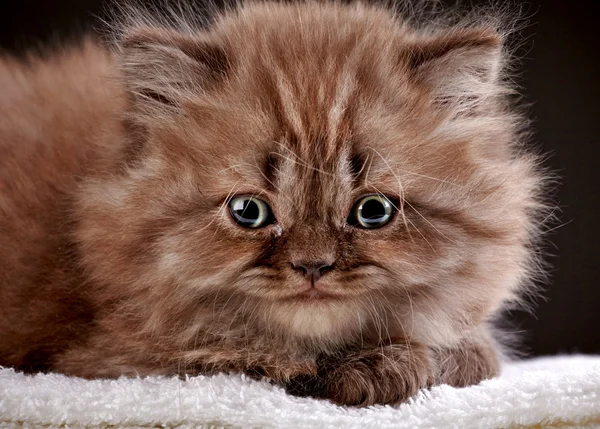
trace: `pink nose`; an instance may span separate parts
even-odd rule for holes
[[[292,263],[293,269],[297,271],[303,275],[308,279],[310,279],[312,284],[316,283],[323,275],[333,269],[333,265],[327,263],[323,261],[317,261],[315,262],[300,262]]]

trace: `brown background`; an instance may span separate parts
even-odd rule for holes
[[[535,0],[521,4],[528,11],[529,25],[523,32],[524,43],[520,51],[523,61],[521,82],[526,99],[532,103],[531,115],[535,122],[535,139],[549,156],[548,165],[561,176],[561,184],[555,196],[560,212],[561,225],[551,234],[547,259],[552,266],[550,282],[543,287],[545,299],[538,302],[534,316],[519,312],[507,315],[515,331],[523,331],[524,347],[534,354],[552,354],[560,352],[600,353],[600,264],[598,247],[600,243],[599,195],[600,115],[600,41],[598,23],[600,2],[577,0]],[[66,37],[74,38],[92,24],[106,2],[97,0],[0,0],[0,46],[6,49],[19,51],[30,46],[60,40]]]

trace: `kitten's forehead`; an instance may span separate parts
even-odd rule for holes
[[[286,204],[289,218],[307,220],[325,220],[335,218],[339,208],[353,188],[353,179],[349,174],[347,166],[349,160],[342,152],[338,152],[338,159],[332,158],[328,161],[319,160],[317,155],[310,157],[291,151],[280,148],[276,156],[270,159],[273,169],[269,181],[280,202]],[[318,152],[317,148],[314,152]]]
[[[373,173],[386,162],[379,156],[375,156],[378,150],[365,147],[359,136],[364,89],[360,84],[357,74],[359,70],[348,57],[335,55],[319,64],[313,64],[309,61],[299,61],[296,67],[279,67],[277,62],[269,62],[256,69],[262,71],[260,95],[263,108],[270,113],[271,125],[274,135],[264,150],[264,141],[252,153],[252,157],[258,157],[256,164],[260,171],[248,172],[248,177],[287,205],[291,209],[295,220],[339,217],[339,213],[346,214],[354,192],[360,184],[359,178],[367,168]]]
[[[354,134],[356,106],[358,92],[356,72],[348,61],[331,54],[317,63],[306,60],[302,61],[297,58],[285,58],[263,64],[263,68],[270,77],[271,88],[263,93],[271,95],[267,101],[274,115],[279,136],[269,155],[266,174],[279,182],[281,186],[289,185],[289,191],[301,191],[301,187],[310,188],[304,190],[306,194],[319,195],[326,195],[328,191],[352,182],[353,161],[358,159]],[[294,187],[290,180],[292,176],[296,182]],[[280,64],[287,61],[285,66]]]
[[[352,136],[352,109],[349,108],[356,90],[356,83],[352,72],[349,70],[337,75],[317,77],[315,72],[315,78],[310,81],[307,77],[287,76],[283,72],[274,71],[274,80],[277,99],[272,101],[276,104],[279,126],[284,133],[287,146],[301,157],[307,160],[311,158],[315,164],[334,162],[340,159],[340,154],[348,154],[348,149]]]
[[[362,183],[359,176],[366,175],[373,186],[369,192],[398,191],[397,166],[400,141],[414,141],[414,130],[423,128],[409,124],[419,98],[409,89],[396,61],[398,41],[404,37],[397,24],[385,13],[377,25],[389,26],[385,32],[378,31],[364,16],[343,8],[328,16],[328,11],[312,16],[303,16],[312,12],[308,9],[297,8],[298,15],[290,16],[277,25],[261,19],[261,33],[243,44],[244,50],[233,46],[236,73],[231,76],[228,99],[236,107],[241,103],[264,123],[262,130],[269,130],[269,140],[251,139],[257,143],[235,158],[236,165],[247,162],[248,157],[252,158],[255,170],[248,169],[242,181],[249,180],[273,195],[296,201],[297,215],[322,215],[344,202],[344,212]],[[302,213],[310,204],[312,212]],[[252,25],[239,21],[236,26]],[[285,8],[284,14],[295,10]]]
[[[400,31],[388,14],[382,14],[379,25],[389,25],[385,37],[361,14],[347,8],[307,8],[300,6],[278,10],[277,20],[273,21],[273,17],[259,15],[270,11],[257,8],[257,16],[250,16],[235,25],[249,27],[260,24],[261,31],[246,42],[241,50],[237,44],[231,47],[238,71],[234,75],[238,90],[233,98],[241,94],[275,120],[279,141],[306,161],[312,159],[315,164],[339,161],[342,154],[349,155],[353,150],[347,146],[352,142],[354,127],[361,104],[370,104],[386,91],[383,87],[390,85],[390,72],[396,46],[390,36]],[[244,29],[236,28],[243,35]]]
[[[344,195],[352,190],[353,169],[359,168],[353,132],[355,120],[353,104],[357,91],[354,72],[344,67],[337,69],[324,63],[319,66],[306,61],[295,67],[280,67],[277,61],[264,63],[260,70],[263,78],[258,97],[262,98],[260,103],[269,114],[273,136],[264,149],[255,152],[261,158],[257,163],[261,168],[259,180],[265,188],[281,199],[285,196],[288,201],[294,201],[295,215],[310,218],[327,215],[330,207],[335,206]]]

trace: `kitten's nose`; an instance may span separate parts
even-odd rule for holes
[[[318,261],[314,262],[300,262],[292,263],[293,269],[299,272],[304,275],[308,279],[310,279],[312,284],[313,284],[321,277],[327,272],[333,270],[333,265],[328,263],[324,261]]]

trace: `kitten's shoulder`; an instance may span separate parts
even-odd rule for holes
[[[0,53],[0,85],[3,89],[0,106],[3,111],[12,110],[16,107],[34,101],[43,101],[51,103],[41,107],[62,106],[87,99],[89,102],[106,100],[116,88],[106,85],[107,81],[114,80],[118,77],[118,70],[114,56],[108,49],[90,36],[76,42],[50,48],[31,50],[19,55]]]
[[[118,67],[112,53],[90,38],[75,44],[35,53],[30,52],[18,57],[0,53],[0,230],[5,231],[0,236],[0,273],[5,262],[14,274],[18,271],[11,259],[22,253],[34,254],[33,247],[41,252],[50,234],[46,227],[60,225],[66,217],[64,202],[69,200],[78,183],[98,162],[99,158],[117,154],[123,142],[122,117],[126,101],[120,80]]]
[[[59,165],[62,172],[76,174],[83,161],[97,148],[103,148],[109,142],[117,139],[107,137],[119,132],[122,114],[125,108],[126,98],[123,91],[119,68],[113,54],[101,44],[89,37],[78,42],[45,50],[31,51],[19,56],[0,54],[0,87],[2,91],[0,98],[0,163],[3,167],[3,173],[15,179],[15,169],[35,171],[38,176],[46,170],[56,169]],[[1,173],[0,182],[7,178]]]

